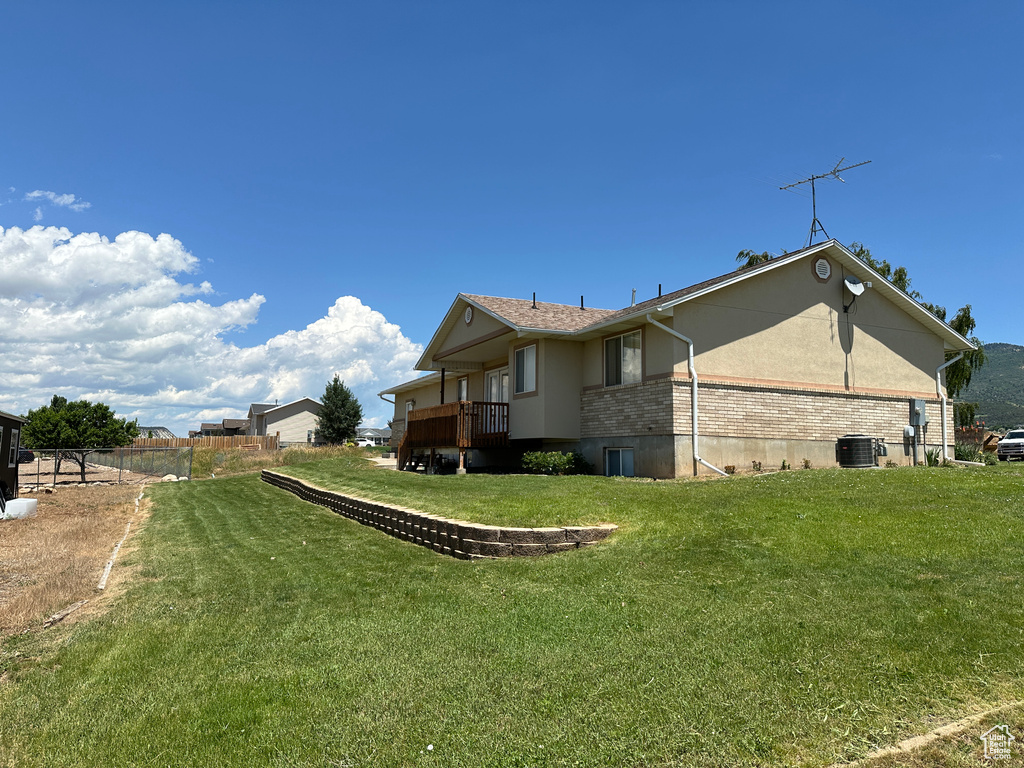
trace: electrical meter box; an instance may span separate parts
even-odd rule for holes
[[[911,399],[909,411],[909,424],[916,426],[922,426],[927,425],[928,421],[926,410],[926,402],[922,399]]]

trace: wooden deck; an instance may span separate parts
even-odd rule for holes
[[[406,428],[398,450],[398,468],[404,468],[415,449],[459,448],[460,457],[470,448],[504,447],[509,445],[508,416],[508,403],[477,401],[458,401],[437,406],[415,409],[407,413]]]

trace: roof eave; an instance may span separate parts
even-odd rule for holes
[[[461,312],[457,313],[455,309],[459,302],[462,301],[470,305],[501,323],[506,325],[513,331],[519,332],[520,328],[509,320],[497,314],[460,292],[455,299],[414,367],[418,370],[432,370],[433,360],[434,355],[441,351],[438,347],[454,325],[454,321]]]

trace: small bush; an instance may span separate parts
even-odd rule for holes
[[[954,448],[954,458],[961,461],[982,462],[982,453],[977,444],[971,443],[966,443],[956,442]]]
[[[803,469],[807,470],[812,468],[812,464],[809,458],[803,458],[802,463],[802,465]]]
[[[578,452],[564,453],[556,451],[548,452],[535,451],[525,453],[522,462],[523,468],[527,473],[552,475],[589,474],[593,469],[592,465]]]
[[[937,466],[941,463],[942,457],[940,450],[936,448],[925,449],[925,455],[926,465],[929,467],[933,467]]]
[[[754,472],[762,472],[762,462],[758,461],[752,461],[752,468]]]
[[[783,471],[788,471],[791,467],[786,459],[783,459],[782,462],[780,469]]]

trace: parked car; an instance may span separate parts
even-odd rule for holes
[[[997,446],[997,456],[1000,461],[1008,461],[1013,458],[1024,459],[1024,428],[1017,428],[1009,431],[999,442]]]
[[[355,440],[355,445],[358,447],[373,447],[375,444],[373,440],[366,438],[360,438]]]
[[[35,455],[31,450],[24,448],[19,448],[18,457],[18,463],[27,463],[35,461]]]

